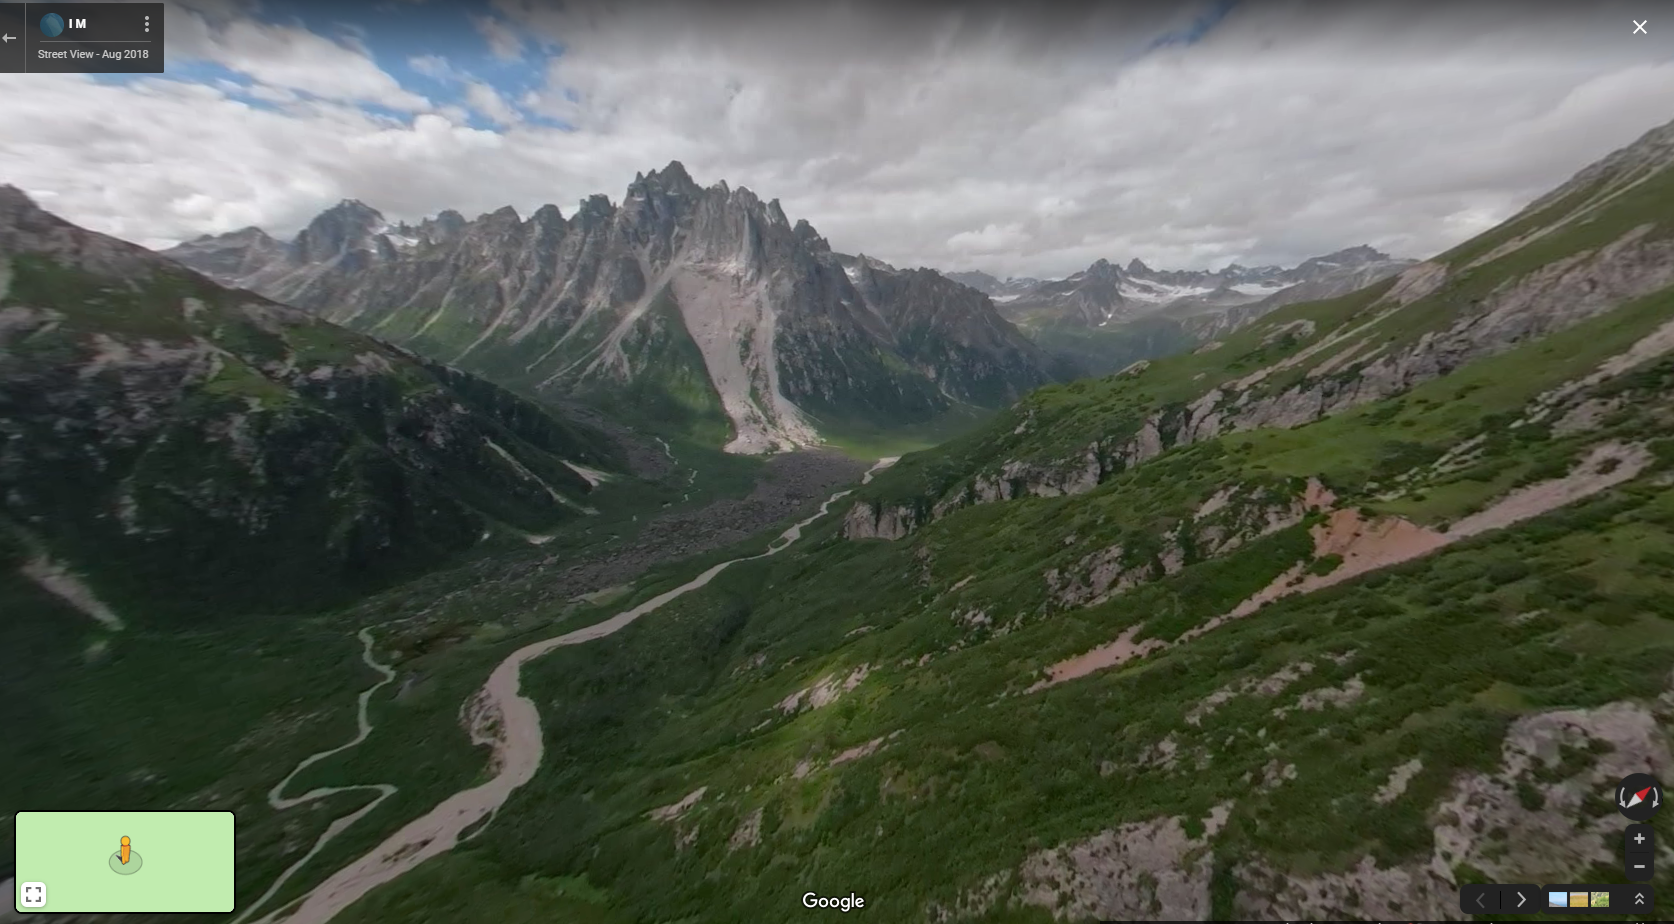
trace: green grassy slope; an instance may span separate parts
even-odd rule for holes
[[[448,920],[755,921],[801,918],[801,894],[862,894],[873,919],[920,922],[965,904],[967,921],[1047,921],[1078,887],[1028,879],[1042,851],[1164,818],[1183,818],[1185,879],[1206,894],[1206,916],[1236,920],[1273,893],[1263,869],[1300,882],[1385,872],[1395,881],[1621,881],[1608,784],[1599,768],[1667,752],[1674,706],[1674,384],[1674,291],[1664,285],[1559,320],[1549,303],[1578,304],[1566,291],[1519,316],[1552,322],[1447,363],[1423,349],[1537,275],[1650,225],[1640,241],[1665,242],[1671,186],[1660,173],[1640,185],[1661,207],[1622,198],[1474,269],[1465,266],[1568,209],[1542,209],[1445,256],[1447,281],[1403,306],[1388,300],[1399,280],[1331,301],[1288,307],[1211,349],[1156,362],[1143,371],[1044,389],[971,433],[906,459],[855,498],[921,509],[1008,463],[1047,467],[1126,445],[1147,422],[1178,435],[1218,387],[1229,410],[1309,392],[1353,395],[1375,367],[1366,359],[1319,366],[1363,349],[1435,362],[1429,372],[1292,425],[1236,428],[1169,441],[1141,462],[1106,466],[1084,492],[949,506],[898,541],[844,539],[843,506],[782,555],[741,565],[608,639],[556,651],[526,667],[522,683],[545,724],[545,761],[477,839],[372,893],[337,919],[353,923]],[[628,607],[739,550],[663,568],[617,598],[580,605],[541,597],[540,590],[434,575],[312,624],[342,678],[353,678],[352,629],[371,624],[404,682],[373,700],[381,729],[351,755],[316,766],[299,787],[380,780],[403,787],[375,823],[349,832],[279,898],[282,902],[485,771],[457,725],[457,708],[495,662],[517,646]],[[1319,532],[1348,514],[1436,537],[1520,489],[1552,487],[1607,447],[1644,454],[1632,478],[1415,558],[1218,623],[1259,591],[1345,567]],[[41,618],[27,630],[51,641],[42,706],[74,701],[92,640],[81,630]],[[262,698],[312,703],[284,677],[266,681],[266,652],[287,650],[252,625],[216,643],[248,654]],[[1123,636],[1161,649],[1041,690],[1051,667]],[[1556,739],[1520,766],[1504,748],[1555,709],[1590,735]],[[1131,862],[1142,842],[1102,853],[1116,894],[1155,889],[1158,873]],[[1513,804],[1474,829],[1447,800],[1500,785]],[[240,896],[258,893],[278,863],[241,868]],[[289,857],[342,806],[296,822]],[[253,808],[253,830],[270,836],[288,821]],[[182,765],[167,798],[185,798],[198,771]],[[282,767],[298,738],[258,746]],[[1102,570],[1117,594],[1079,593]],[[650,815],[703,790],[678,818]],[[331,698],[345,705],[357,682],[340,678]],[[36,590],[0,581],[0,601]],[[210,724],[231,729],[243,705]],[[1324,486],[1336,500],[1302,503]]]
[[[1120,370],[1136,362],[1181,353],[1196,345],[1196,340],[1179,322],[1165,318],[1142,318],[1110,329],[1061,326],[1048,326],[1030,329],[1029,334],[1045,351],[1068,359],[1075,366],[1099,377]]]
[[[1563,319],[1315,420],[1176,441],[1139,465],[1112,465],[1090,491],[953,507],[897,542],[847,540],[834,517],[781,557],[745,564],[614,636],[531,663],[523,679],[547,726],[547,762],[478,842],[373,893],[345,921],[422,921],[425,907],[455,907],[499,883],[497,913],[529,917],[547,906],[541,884],[584,882],[598,910],[633,920],[736,921],[799,918],[801,893],[864,894],[871,918],[918,922],[992,889],[969,920],[1050,921],[1020,879],[1031,855],[1129,825],[1177,815],[1200,846],[1211,917],[1231,920],[1268,896],[1263,868],[1294,878],[1346,876],[1364,863],[1417,878],[1438,866],[1454,881],[1621,881],[1616,837],[1597,833],[1613,811],[1594,769],[1670,747],[1664,730],[1638,743],[1598,736],[1564,744],[1520,770],[1503,762],[1506,738],[1548,711],[1611,708],[1664,728],[1674,717],[1674,414],[1674,358],[1649,346],[1674,319],[1674,290],[1649,284],[1651,291]],[[1443,256],[1447,281],[1403,306],[1388,299],[1397,279],[1336,300],[1287,307],[1212,349],[1156,362],[1139,373],[1044,388],[978,431],[906,459],[856,496],[866,502],[928,505],[1004,461],[1050,465],[1132,437],[1146,420],[1179,418],[1216,387],[1262,402],[1324,380],[1352,389],[1367,363],[1318,364],[1358,349],[1410,350],[1560,261],[1589,256],[1647,224],[1653,248],[1672,235],[1666,216],[1674,172],[1636,186],[1657,205],[1625,196],[1473,269],[1466,265],[1572,208],[1561,202]],[[1242,619],[1211,623],[1297,566],[1320,576],[1344,565],[1316,543],[1330,511],[1305,509],[1232,545],[1205,545],[1204,522],[1227,531],[1263,522],[1314,478],[1336,494],[1335,509],[1442,530],[1522,488],[1553,485],[1601,447],[1641,447],[1650,463],[1637,477],[1503,527],[1312,593],[1283,597]],[[1506,774],[1517,804],[1466,837],[1465,853],[1436,853],[1443,803],[1476,774]],[[1034,693],[1048,668],[1127,633],[1167,648]],[[1070,597],[1065,576],[1085,579],[1103,550],[1118,549],[1136,585],[1105,600]],[[823,684],[836,695],[818,709],[783,707]],[[704,794],[677,820],[648,817],[702,788]],[[1304,364],[1277,364],[1358,327]],[[1639,344],[1638,358],[1584,381]],[[1202,821],[1219,805],[1228,813],[1212,835]],[[1385,793],[1403,766],[1411,771],[1398,795]]]
[[[620,472],[625,464],[614,443],[492,386],[287,309],[267,306],[182,271],[162,271],[133,281],[112,279],[32,255],[11,259],[8,304],[24,306],[10,332],[0,375],[15,452],[6,473],[5,522],[39,552],[75,564],[119,612],[206,613],[221,607],[276,610],[325,604],[434,565],[479,543],[484,532],[536,533],[581,520],[591,485],[565,462]]]
[[[1182,420],[1192,402],[1222,388],[1231,398],[1270,399],[1307,384],[1328,390],[1356,380],[1372,356],[1396,354],[1461,322],[1489,300],[1521,285],[1539,286],[1572,258],[1591,258],[1626,238],[1655,247],[1674,236],[1668,204],[1674,203],[1674,170],[1665,166],[1624,195],[1605,201],[1581,221],[1564,224],[1478,266],[1470,265],[1590,200],[1589,186],[1510,222],[1432,260],[1446,277],[1436,289],[1404,305],[1384,299],[1400,280],[1392,279],[1340,298],[1285,307],[1197,352],[1153,361],[1143,372],[1043,387],[998,417],[987,430],[941,452],[910,457],[861,495],[892,503],[911,503],[926,508],[978,471],[993,471],[1009,461],[1051,468],[1076,463],[1096,439],[1104,451],[1107,469],[1120,469],[1108,450],[1137,434],[1147,419]],[[1519,365],[1507,387],[1527,397],[1607,354],[1610,343],[1586,343],[1555,361]],[[1239,379],[1310,351],[1308,359],[1278,370],[1253,385],[1238,388]],[[1336,357],[1347,361],[1323,374],[1310,371]],[[1626,321],[1617,339],[1649,330]],[[1654,307],[1638,317],[1654,323]],[[1584,291],[1562,297],[1580,300]]]
[[[1219,482],[1261,478],[1266,454],[1208,443],[1170,457],[1087,495],[969,508],[938,522],[907,543],[843,542],[830,524],[786,556],[733,569],[708,589],[592,647],[562,650],[527,669],[525,684],[544,711],[550,761],[476,846],[373,895],[347,921],[423,920],[415,910],[528,876],[587,876],[628,919],[728,921],[791,918],[803,889],[860,890],[880,920],[921,920],[929,902],[950,903],[1035,850],[1166,813],[1198,818],[1229,797],[1236,805],[1214,851],[1227,870],[1252,857],[1297,872],[1344,870],[1368,854],[1387,866],[1429,859],[1432,807],[1461,772],[1493,768],[1507,724],[1534,711],[1658,697],[1674,667],[1674,495],[1648,481],[1319,594],[1288,599],[1167,652],[1046,691],[1021,695],[1042,666],[1110,639],[1128,624],[1165,639],[1228,609],[1308,550],[1292,530],[1100,606],[1066,610],[1050,605],[1042,571],[1123,534],[1144,533],[1196,506]],[[1317,668],[1279,696],[1239,696],[1194,727],[1184,716],[1218,688],[1305,660]],[[774,705],[825,675],[841,677],[870,664],[864,681],[830,706],[787,718]],[[1307,692],[1340,687],[1357,677],[1366,691],[1349,706],[1271,715]],[[1370,798],[1396,767],[1417,757],[1424,765],[1401,800],[1382,806]],[[644,816],[703,786],[709,791],[677,829]],[[1250,784],[1273,759],[1295,766],[1295,780],[1267,794]],[[762,846],[731,850],[732,833],[760,808]],[[839,752],[882,737],[878,753],[831,767]],[[1186,768],[1152,763],[1152,748],[1172,739]],[[1620,870],[1574,870],[1580,880],[1615,880]],[[531,894],[515,913],[536,914],[545,900]],[[1609,812],[1604,789],[1586,810]]]

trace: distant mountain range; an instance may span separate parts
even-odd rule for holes
[[[1363,244],[1303,261],[1295,267],[1230,265],[1220,270],[1155,270],[1136,258],[1124,268],[1101,258],[1085,270],[1060,280],[1044,281],[1026,277],[1001,280],[982,272],[953,273],[950,277],[991,295],[1004,316],[1028,328],[1059,327],[1100,328],[1158,314],[1180,320],[1191,318],[1187,328],[1202,333],[1233,327],[1287,304],[1332,297],[1350,292],[1398,273],[1415,261],[1395,258]]]
[[[510,207],[470,220],[451,209],[416,224],[392,223],[371,206],[349,199],[323,212],[289,242],[255,228],[198,238],[165,254],[218,280],[313,312],[531,395],[585,401],[626,420],[669,427],[739,453],[774,451],[819,443],[827,432],[927,424],[957,410],[1000,408],[1052,380],[1106,371],[1216,336],[1285,304],[1343,294],[1387,277],[1412,264],[1361,245],[1292,266],[1231,267],[1215,271],[1155,270],[1136,259],[1123,268],[1103,259],[1064,280],[1000,279],[986,273],[901,269],[870,257],[837,253],[805,220],[792,224],[778,204],[722,182],[703,188],[677,163],[635,178],[620,206],[595,194],[567,217],[550,204],[523,218]]]
[[[987,296],[931,270],[900,270],[875,260],[835,253],[806,221],[790,222],[778,203],[723,183],[701,188],[678,162],[636,178],[619,206],[595,194],[567,218],[549,204],[522,218],[510,207],[470,220],[450,210],[415,225],[392,224],[366,204],[348,200],[326,211],[288,243],[254,228],[184,243],[166,254],[219,280],[316,313],[528,393],[582,398],[628,417],[671,423],[739,453],[770,451],[819,442],[821,428],[926,423],[959,408],[999,408],[1053,378],[1049,357],[996,311]]]
[[[1032,277],[1009,277],[1003,280],[981,271],[947,273],[948,278],[976,289],[998,300],[1009,300],[1029,292],[1043,284],[1044,280]]]

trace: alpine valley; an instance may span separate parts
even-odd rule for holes
[[[0,614],[8,747],[1,808],[217,809],[237,813],[236,924],[763,922],[833,917],[803,896],[860,897],[870,921],[1037,924],[1107,920],[1459,920],[1461,884],[1624,882],[1615,783],[1629,773],[1674,774],[1674,122],[1578,172],[1502,224],[1416,264],[1358,246],[1290,268],[1175,273],[1102,262],[1063,281],[959,279],[832,252],[814,230],[743,190],[697,186],[677,164],[637,179],[624,202],[393,225],[357,202],[330,209],[288,244],[254,230],[182,244],[164,258],[49,217],[14,190],[0,194]],[[1081,376],[1013,324],[1083,338],[1165,321],[1177,330],[1113,373]],[[928,449],[862,463],[794,448],[861,426],[930,426],[963,413],[967,431]],[[606,568],[597,557],[656,536],[706,539]],[[1674,895],[1666,815],[1653,888]]]

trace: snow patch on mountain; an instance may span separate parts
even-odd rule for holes
[[[1118,290],[1123,297],[1134,300],[1161,304],[1183,298],[1203,295],[1215,291],[1211,287],[1184,285],[1173,285],[1135,280],[1126,280]]]
[[[1242,295],[1261,296],[1268,295],[1286,288],[1288,284],[1278,281],[1262,281],[1264,282],[1236,284],[1228,287],[1233,291]]]

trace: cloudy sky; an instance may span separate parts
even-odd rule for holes
[[[552,201],[569,214],[580,197],[602,191],[618,201],[635,173],[680,159],[699,182],[747,186],[815,225],[836,247],[901,264],[1043,276],[1068,274],[1101,257],[1174,269],[1285,262],[1363,242],[1403,256],[1429,255],[1492,225],[1596,158],[1674,117],[1674,15],[1635,36],[1630,23],[1669,3],[1355,2],[1057,3],[844,3],[839,0],[602,0],[558,5],[550,0],[182,0],[166,7],[167,75],[100,77],[0,74],[0,176],[74,222],[153,246],[255,224],[286,237],[340,198],[360,198],[394,219],[415,220],[449,207],[473,215],[510,203],[524,213]]]

